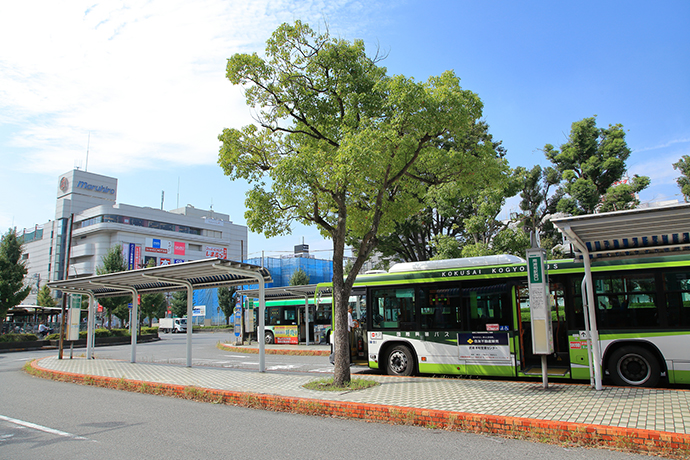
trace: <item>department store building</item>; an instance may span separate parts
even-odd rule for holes
[[[129,269],[141,268],[152,264],[157,266],[215,257],[239,261],[248,254],[247,242],[248,231],[246,226],[233,224],[227,214],[198,209],[190,205],[169,211],[117,203],[117,179],[76,169],[60,176],[57,182],[55,219],[32,229],[25,229],[23,233],[24,247],[23,258],[26,262],[28,273],[25,279],[32,287],[31,294],[24,300],[24,304],[36,304],[37,291],[48,281],[95,275],[97,268],[102,265],[102,259],[113,246],[121,245]]]

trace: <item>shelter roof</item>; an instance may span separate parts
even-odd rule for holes
[[[550,220],[558,229],[564,235],[579,248],[586,247],[591,259],[618,258],[690,253],[690,203],[668,206],[646,208],[554,219]]]
[[[316,284],[309,285],[303,285],[265,288],[264,292],[265,300],[277,300],[300,299],[307,297],[312,297],[316,294],[317,290],[319,294],[332,295],[332,291],[331,287],[325,286],[320,286]],[[252,298],[259,298],[259,289],[246,289],[244,290],[237,290],[239,294]]]
[[[50,288],[69,292],[90,291],[98,298],[131,295],[131,287],[141,293],[171,292],[187,289],[180,282],[189,282],[194,289],[201,289],[225,286],[238,286],[258,284],[257,275],[261,275],[265,282],[272,282],[269,270],[260,266],[216,258],[212,258],[156,267],[145,268],[101,275],[55,281],[47,283]]]

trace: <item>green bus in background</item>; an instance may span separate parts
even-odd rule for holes
[[[267,300],[265,310],[265,325],[264,340],[266,344],[297,344],[306,341],[305,299],[288,299],[286,300]],[[317,307],[313,298],[309,298],[309,343],[326,343],[329,331],[331,327],[332,302],[331,298],[324,298],[320,300]]]

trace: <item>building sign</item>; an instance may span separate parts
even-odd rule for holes
[[[78,194],[82,196],[91,197],[95,198],[99,201],[105,200],[110,201],[115,201],[117,193],[117,179],[87,172],[75,169],[59,178],[57,194],[58,199],[70,194]],[[81,206],[86,203],[82,203],[78,205]]]
[[[137,245],[135,248],[135,259],[134,268],[137,269],[141,268],[141,246]]]
[[[193,317],[205,317],[206,315],[206,306],[204,305],[200,305],[198,306],[193,306]]]
[[[222,222],[224,221],[211,218],[205,218],[205,223],[213,225],[222,226],[225,224]]]
[[[135,258],[135,249],[136,245],[133,243],[129,243],[129,251],[127,261],[128,259],[128,269],[131,270],[136,268],[135,265],[136,265]]]
[[[174,242],[174,254],[177,255],[185,255],[185,243],[183,242],[176,242],[178,241]]]
[[[174,259],[173,262],[173,264],[183,263],[185,261],[182,259]]]
[[[227,248],[206,246],[205,249],[207,259],[208,258],[212,258],[227,259]]]
[[[162,266],[171,265],[172,263],[172,262],[170,258],[160,258],[159,261],[160,262],[159,265]]]
[[[157,266],[157,257],[151,256],[145,256],[144,259],[144,267],[153,267]]]
[[[63,193],[67,193],[67,192],[69,189],[69,180],[67,177],[63,177],[60,181],[59,188]]]
[[[145,250],[146,252],[164,254],[173,254],[173,243],[172,241],[153,238],[146,238],[146,245]]]
[[[99,185],[91,184],[85,181],[81,180],[76,183],[75,188],[79,189],[83,189],[96,192],[105,194],[114,195],[116,190],[104,185]]]

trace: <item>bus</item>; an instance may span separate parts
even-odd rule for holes
[[[265,320],[264,343],[269,344],[296,344],[306,342],[305,299],[283,299],[281,300],[267,300],[265,308]],[[327,339],[331,324],[332,303],[331,298],[322,298],[316,306],[314,298],[309,298],[309,343],[318,343],[323,342]]]
[[[349,300],[357,326],[350,337],[351,359],[392,375],[437,374],[510,377],[542,377],[541,356],[533,353],[526,262],[520,257],[504,255],[396,264],[386,273],[358,275]],[[655,387],[662,381],[672,384],[690,384],[690,260],[687,256],[668,255],[634,259],[596,261],[591,267],[603,375],[616,385]],[[552,260],[547,262],[554,350],[547,358],[548,377],[566,379],[591,379],[587,332],[583,310],[584,265],[574,260]]]

